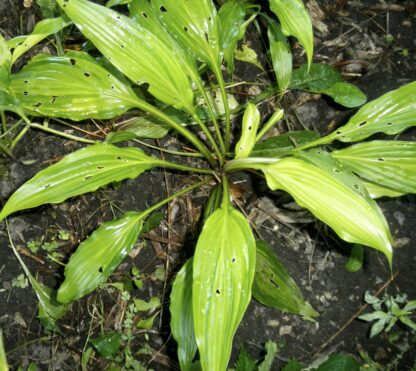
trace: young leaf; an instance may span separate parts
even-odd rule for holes
[[[349,242],[370,246],[383,252],[391,265],[392,256],[391,237],[385,220],[380,210],[367,202],[363,197],[330,173],[306,162],[295,158],[285,158],[273,164],[261,166],[266,177],[267,183],[272,190],[281,189],[290,193],[298,204],[308,209],[319,219],[330,226],[341,238]]]
[[[327,95],[334,99],[334,101],[346,107],[355,107],[360,106],[366,102],[366,97],[360,89],[351,84],[343,82],[342,75],[335,69],[329,65],[325,64],[311,64],[309,71],[307,65],[303,65],[298,69],[293,72],[293,76],[290,85],[291,89],[305,90],[311,92],[323,94]]]
[[[59,14],[60,10],[56,2],[56,0],[36,0],[36,3],[39,7],[41,11],[44,18],[51,18]]]
[[[9,199],[0,213],[0,220],[17,211],[35,207],[47,203],[58,203],[74,196],[93,191],[109,183],[136,177],[153,166],[156,161],[146,155],[140,150],[136,148],[119,148],[111,145],[101,144],[96,144],[69,154],[59,162],[41,171],[34,177],[19,188]]]
[[[391,91],[372,101],[366,104],[354,115],[350,119],[347,124],[329,135],[323,138],[322,143],[328,143],[333,140],[337,139],[343,142],[351,142],[360,141],[374,134],[379,132],[391,135],[400,133],[408,127],[416,125],[415,117],[416,111],[416,82],[412,82],[395,90]]]
[[[416,193],[416,143],[403,141],[372,141],[354,145],[344,149],[331,153],[331,156],[336,159],[346,167],[353,171],[361,177],[369,181],[403,194],[408,193]]]
[[[292,150],[298,146],[311,142],[319,138],[319,133],[312,131],[293,131],[288,133],[272,137],[266,140],[255,145],[251,153],[251,157],[278,157],[285,156],[291,154]]]
[[[171,322],[170,324],[172,335],[178,344],[178,357],[181,368],[181,370],[188,371],[195,356],[197,349],[194,330],[194,323],[192,305],[192,284],[193,262],[191,257],[183,266],[177,275],[173,284],[170,299],[171,300],[170,304]]]
[[[229,195],[225,193],[222,208],[216,210],[207,220],[199,237],[196,248],[193,266],[193,286],[192,286],[194,326],[202,367],[206,370],[218,371],[226,369],[232,349],[232,341],[236,330],[250,301],[251,291],[255,268],[255,241],[248,222],[241,213],[229,205]]]
[[[236,49],[234,53],[234,57],[236,60],[252,64],[264,71],[264,69],[260,63],[259,64],[257,53],[251,48],[246,44],[242,44],[242,50]]]
[[[218,32],[219,25],[215,7],[211,0],[153,0],[152,5],[158,11],[160,19],[165,26],[174,36],[184,49],[190,51],[195,57],[211,66],[219,66],[221,61],[220,58],[220,40]]]
[[[364,259],[364,246],[357,244],[353,246],[350,256],[345,266],[346,270],[352,273],[359,271],[362,268]]]
[[[85,0],[57,0],[58,3],[82,32],[112,64],[133,81],[138,84],[149,83],[149,92],[154,96],[165,103],[180,109],[185,109],[193,113],[193,91],[184,65],[186,61],[178,60],[176,53],[158,37],[147,29],[127,17],[112,10]]]
[[[246,0],[241,1],[239,0],[232,0],[223,4],[219,10],[218,14],[220,29],[219,36],[220,34],[220,42],[221,52],[227,65],[228,71],[231,75],[234,70],[234,54],[238,41],[243,38],[246,29],[250,22],[254,19],[255,15],[248,20],[244,22],[249,5]]]
[[[65,279],[58,291],[57,300],[62,303],[68,303],[78,299],[91,292],[107,279],[132,249],[141,231],[143,223],[143,213],[137,212],[127,212],[122,218],[107,222],[100,226],[88,239],[81,243],[76,251],[71,257],[65,268]]]
[[[11,87],[22,104],[26,109],[36,114],[47,116],[66,118],[79,121],[88,118],[109,119],[120,115],[129,109],[135,107],[135,102],[138,98],[130,87],[119,80],[86,53],[78,52],[70,52],[63,56],[39,56],[35,58],[19,72],[12,76]]]
[[[7,89],[9,82],[10,71],[11,61],[11,54],[6,41],[3,37],[4,36],[0,35],[0,91],[4,89]]]
[[[308,13],[304,6],[302,0],[269,0],[270,8],[278,17],[281,24],[284,35],[296,37],[305,49],[307,56],[309,66],[311,66],[313,54],[313,34],[311,21]]]
[[[6,355],[6,353],[3,340],[3,332],[4,331],[0,330],[0,370],[4,371],[8,371],[9,370]]]
[[[260,113],[257,107],[253,103],[248,103],[243,117],[242,124],[241,138],[236,145],[235,150],[235,159],[244,158],[249,156],[255,144],[256,137],[258,128],[260,121]]]
[[[37,23],[31,34],[27,36],[19,42],[19,44],[14,50],[12,56],[12,64],[14,64],[17,59],[35,45],[47,37],[53,34],[58,32],[72,23],[62,17],[56,17],[58,18],[45,19]]]
[[[276,76],[280,93],[283,93],[288,87],[291,80],[292,72],[292,54],[289,42],[285,35],[283,33],[280,24],[272,20],[269,20],[268,39],[269,37],[270,50],[273,66]]]
[[[265,345],[266,353],[265,357],[262,363],[258,366],[258,371],[269,371],[272,369],[272,365],[275,358],[278,352],[278,348],[276,343],[271,340],[268,340]]]
[[[263,241],[257,239],[256,244],[257,249],[256,260],[256,270],[252,290],[253,296],[256,300],[264,305],[280,310],[284,312],[288,312],[300,315],[308,319],[312,319],[318,315],[313,309],[308,302],[304,300],[302,293],[299,288],[284,267],[273,253],[269,245]]]

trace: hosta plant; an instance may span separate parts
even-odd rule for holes
[[[145,115],[131,126],[110,134],[105,142],[97,142],[73,153],[41,171],[12,194],[0,213],[0,221],[13,213],[49,203],[58,203],[115,182],[135,178],[155,168],[173,169],[199,176],[195,183],[145,210],[132,210],[102,225],[75,250],[65,267],[65,278],[56,293],[31,280],[40,300],[40,315],[53,321],[62,316],[68,304],[90,293],[107,279],[133,247],[151,213],[173,199],[202,186],[211,187],[194,256],[185,263],[173,282],[170,300],[172,334],[178,344],[178,359],[183,370],[188,370],[197,357],[203,370],[226,370],[230,356],[234,334],[252,297],[261,303],[311,319],[317,315],[267,244],[257,239],[246,217],[236,206],[230,192],[231,176],[235,171],[248,171],[265,180],[271,191],[286,191],[301,206],[307,209],[345,241],[370,247],[382,252],[391,265],[393,241],[385,217],[374,199],[383,196],[396,196],[416,192],[416,146],[414,142],[391,140],[364,140],[377,133],[398,134],[416,123],[416,82],[407,84],[368,103],[360,90],[342,80],[341,75],[330,66],[312,63],[313,39],[311,22],[302,1],[269,0],[267,9],[252,1],[232,0],[215,4],[210,0],[149,0],[111,1],[107,7],[85,0],[56,0],[49,9],[48,18],[38,24],[31,35],[0,42],[0,109],[14,112],[23,117],[26,126],[56,133],[54,129],[33,122],[37,116],[75,120],[116,118],[131,109],[139,109]],[[271,60],[277,81],[264,91],[278,95],[280,101],[289,90],[303,90],[327,95],[347,108],[363,106],[341,127],[323,138],[311,131],[289,133],[264,139],[266,134],[285,115],[280,108],[269,118],[262,117],[257,106],[258,98],[245,102],[243,117],[232,118],[238,109],[228,87],[233,75],[235,49],[252,21],[266,28]],[[18,72],[11,73],[13,63],[35,44],[70,25],[78,29],[89,43],[88,51],[58,51],[58,55],[36,55]],[[151,156],[142,149],[114,145],[123,141],[139,137],[158,138],[170,133],[179,135],[195,152],[171,151],[171,161]],[[287,37],[295,37],[305,50],[307,63],[292,72],[292,51]],[[120,14],[110,6],[127,4],[129,10]],[[192,155],[196,165],[184,165],[183,158]],[[338,141],[346,144],[333,146]]]

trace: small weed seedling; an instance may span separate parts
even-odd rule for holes
[[[222,1],[219,7],[211,0],[151,0],[109,1],[108,8],[86,0],[57,0],[41,5],[47,18],[38,24],[31,35],[6,41],[0,36],[0,110],[12,111],[21,116],[24,128],[11,143],[7,140],[15,127],[9,128],[3,117],[0,141],[3,152],[11,156],[17,139],[33,128],[91,144],[41,171],[15,191],[0,211],[0,221],[17,212],[50,203],[58,203],[112,183],[135,178],[156,167],[189,173],[190,185],[145,210],[132,210],[104,223],[80,245],[65,266],[65,278],[56,293],[40,284],[24,269],[39,298],[41,317],[52,323],[64,315],[67,305],[92,292],[107,279],[132,249],[150,215],[167,203],[203,186],[210,191],[194,255],[184,265],[175,278],[170,296],[171,332],[178,345],[178,358],[182,370],[189,370],[197,354],[202,369],[208,371],[227,370],[234,335],[252,297],[266,305],[311,319],[317,315],[267,244],[256,239],[248,220],[234,204],[230,187],[233,172],[246,171],[264,179],[271,191],[280,190],[289,193],[299,205],[307,209],[347,242],[368,246],[382,252],[391,265],[393,242],[387,222],[375,199],[382,196],[396,196],[416,192],[416,142],[394,140],[364,140],[377,133],[398,134],[416,123],[416,82],[411,82],[368,103],[359,89],[343,80],[339,72],[326,65],[313,63],[313,38],[311,20],[301,0],[269,0],[267,10],[263,2],[239,0]],[[280,107],[269,117],[262,117],[258,108],[264,97],[279,96],[279,105],[288,90],[299,90],[328,95],[336,102],[349,108],[362,106],[343,126],[323,137],[312,131],[295,131],[267,138],[271,128],[285,115]],[[232,122],[235,100],[230,89],[234,68],[234,53],[248,26],[253,21],[267,32],[269,52],[276,79],[261,95],[245,102],[243,118]],[[105,142],[98,142],[57,131],[47,124],[35,123],[36,117],[76,120],[117,118],[130,109],[142,110],[144,116],[108,135]],[[140,137],[159,138],[170,134],[179,135],[191,152],[160,149],[170,154],[169,160],[148,155],[142,149],[115,145],[124,141]],[[57,55],[37,55],[18,72],[11,73],[14,62],[34,45],[49,35],[56,36]],[[64,52],[59,34],[69,25],[78,29],[88,41],[89,50]],[[307,63],[294,71],[289,36],[296,38],[306,51]],[[409,325],[408,308],[400,311],[396,301],[392,301],[383,327],[399,320]],[[113,10],[112,5],[125,6],[127,15]],[[240,59],[251,59],[247,52],[247,48],[238,54]],[[346,144],[340,149],[333,149],[335,140]]]

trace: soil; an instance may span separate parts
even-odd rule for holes
[[[295,358],[306,364],[329,351],[343,351],[357,356],[363,350],[373,359],[384,366],[397,359],[399,370],[411,370],[415,365],[416,343],[409,331],[397,325],[391,332],[401,331],[400,340],[409,339],[410,349],[401,356],[399,347],[392,345],[385,333],[370,339],[368,323],[356,319],[358,313],[368,312],[363,299],[365,292],[394,295],[405,292],[410,299],[416,299],[415,273],[416,251],[414,220],[416,213],[416,196],[409,195],[393,199],[381,199],[380,205],[388,220],[396,245],[392,272],[381,254],[369,249],[365,250],[364,268],[355,273],[346,272],[345,265],[352,246],[342,242],[320,223],[281,222],[283,216],[305,216],[294,209],[290,198],[282,193],[272,193],[256,178],[241,178],[235,186],[235,193],[244,194],[238,201],[263,239],[270,243],[274,251],[301,288],[305,297],[320,314],[316,322],[308,322],[294,315],[279,312],[252,301],[237,332],[232,359],[236,359],[239,345],[243,344],[253,357],[259,357],[263,352],[265,342],[270,339],[282,345],[271,370],[278,370],[289,358]],[[337,67],[347,80],[359,86],[371,100],[416,78],[416,4],[412,1],[346,1],[312,0],[307,2],[314,19],[315,33],[315,49],[314,62],[325,62]],[[127,330],[122,327],[128,308],[121,292],[111,286],[107,286],[74,303],[65,318],[59,322],[59,330],[51,332],[41,327],[37,318],[37,299],[32,289],[14,287],[12,283],[23,272],[10,247],[6,225],[2,222],[0,229],[0,326],[4,331],[8,360],[13,370],[34,361],[40,370],[81,370],[81,359],[90,345],[87,339],[98,337],[102,328],[106,332]],[[14,215],[8,219],[10,236],[32,272],[41,282],[56,288],[62,280],[62,266],[53,261],[45,250],[34,253],[29,250],[30,241],[52,242],[58,245],[53,259],[65,262],[77,245],[104,221],[109,220],[121,210],[143,210],[187,182],[187,178],[177,173],[166,173],[161,170],[151,170],[136,180],[129,180],[57,205],[48,205]],[[131,296],[147,300],[156,295],[163,303],[163,309],[150,330],[136,330],[131,346],[132,353],[147,369],[164,370],[177,370],[175,342],[170,338],[168,305],[169,289],[175,273],[191,253],[202,203],[208,192],[203,189],[190,196],[184,197],[162,210],[165,221],[138,241],[135,249],[110,278],[111,283],[127,281],[133,265],[139,268],[144,287],[132,289]],[[35,131],[29,131],[15,149],[15,159],[0,159],[0,199],[3,203],[15,189],[43,168],[78,148],[80,144]],[[305,93],[293,92],[284,101],[291,129],[307,128],[325,133],[343,123],[354,111],[341,108],[328,99]],[[35,4],[25,8],[19,2],[0,0],[0,30],[7,38],[29,32],[40,17]],[[255,67],[238,63],[237,79],[265,82],[268,78]],[[88,363],[88,370],[108,369],[110,362],[95,354]],[[259,44],[255,31],[250,29],[246,39],[254,47]],[[409,130],[398,137],[407,140],[416,140],[416,130]],[[302,49],[295,45],[297,63],[303,62]],[[92,132],[97,130],[93,123],[84,123],[82,129]],[[176,142],[161,141],[162,146],[176,146]],[[243,88],[239,93],[250,94],[253,88]],[[260,62],[265,66],[265,55],[259,55]],[[272,102],[262,110],[271,112]],[[288,128],[280,125],[277,129],[283,132]],[[16,119],[10,114],[9,123]]]

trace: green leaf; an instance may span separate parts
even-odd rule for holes
[[[193,265],[193,272],[192,301],[196,340],[203,369],[215,371],[226,370],[231,352],[233,338],[236,330],[250,301],[251,291],[255,268],[255,241],[248,222],[241,213],[229,205],[229,194],[225,194],[221,208],[216,210],[207,220],[199,237],[196,248]]]
[[[232,0],[223,4],[219,10],[218,15],[220,27],[220,45],[229,73],[232,74],[234,70],[234,54],[238,41],[243,38],[246,28],[255,16],[251,16],[249,20],[245,21],[247,11],[250,6],[246,0],[241,1],[239,0]]]
[[[311,21],[308,13],[304,6],[302,0],[269,0],[270,8],[278,17],[281,24],[284,35],[296,37],[305,49],[309,66],[312,62],[313,52],[313,34]]]
[[[319,133],[312,131],[293,131],[288,133],[272,137],[260,143],[256,144],[251,153],[251,157],[279,157],[291,154],[291,151],[298,146],[311,142],[319,138]]]
[[[257,107],[253,103],[248,103],[246,107],[242,121],[242,126],[241,135],[240,139],[236,145],[235,150],[235,159],[244,158],[249,156],[255,144],[256,136],[260,121],[260,113]]]
[[[313,309],[308,302],[304,300],[302,293],[296,283],[290,276],[284,267],[273,253],[269,245],[265,241],[257,240],[256,270],[252,290],[253,296],[256,300],[264,305],[280,310],[284,312],[288,312],[300,315],[308,319],[312,319],[318,315]]]
[[[178,344],[178,358],[182,370],[186,371],[190,369],[192,361],[194,358],[197,350],[197,346],[195,338],[192,305],[192,284],[193,262],[192,258],[186,262],[178,273],[173,284],[170,299],[170,304],[171,322],[170,324],[172,335]]]
[[[22,117],[25,117],[25,113],[22,106],[20,102],[15,96],[10,94],[6,91],[4,91],[0,89],[0,111],[9,111],[14,112]]]
[[[268,37],[269,38],[270,50],[273,66],[276,76],[280,93],[284,92],[288,87],[290,83],[292,74],[292,54],[289,42],[285,35],[283,33],[280,24],[272,20],[269,20]]]
[[[338,151],[333,152],[331,156],[336,159],[347,168],[371,182],[403,194],[408,193],[416,193],[416,143],[403,141],[372,141],[354,145]]]
[[[362,268],[364,259],[364,246],[357,244],[353,246],[350,256],[345,266],[346,270],[352,273],[359,271]]]
[[[293,72],[293,76],[290,85],[291,89],[305,90],[309,92],[324,94],[329,96],[334,99],[334,101],[346,107],[355,107],[360,106],[366,102],[366,97],[362,91],[357,87],[351,84],[343,82],[342,75],[335,69],[329,65],[325,64],[311,64],[309,71],[307,65],[303,65],[298,69]]]
[[[322,139],[321,144],[330,142],[337,139],[343,142],[351,142],[360,141],[374,134],[379,132],[391,135],[400,133],[408,127],[416,125],[415,117],[416,111],[416,82],[412,82],[395,90],[389,92],[361,107],[357,113],[351,117],[347,124]]]
[[[14,50],[12,56],[12,64],[14,64],[17,59],[25,53],[31,48],[47,37],[53,34],[58,32],[72,23],[61,17],[56,17],[58,18],[45,19],[37,23],[31,34],[25,37],[25,39],[20,40],[18,45]]]
[[[10,71],[11,61],[11,54],[6,41],[2,35],[0,35],[0,91],[4,89],[7,89],[9,82]]]
[[[406,325],[414,331],[416,331],[416,323],[410,319],[411,318],[404,316],[402,316],[398,318],[402,323]]]
[[[218,19],[215,7],[211,0],[152,0],[153,8],[158,11],[159,17],[164,25],[180,44],[184,49],[188,51],[201,61],[206,63],[212,67],[219,66],[221,61],[220,54],[220,43]]]
[[[80,244],[76,251],[71,257],[65,268],[65,279],[59,289],[57,298],[60,303],[67,303],[76,300],[91,292],[107,279],[108,277],[131,251],[142,229],[144,214],[139,212],[127,212],[122,218],[107,222],[103,224],[86,240]]]
[[[82,32],[112,64],[134,82],[138,84],[149,83],[149,92],[164,103],[193,112],[193,93],[184,62],[177,59],[178,54],[171,50],[171,44],[167,44],[147,29],[131,19],[112,10],[85,0],[57,0],[58,3]]]
[[[245,349],[245,347],[241,344],[238,357],[236,362],[236,366],[235,371],[256,371],[257,369],[256,363],[255,361]]]
[[[382,319],[387,317],[388,315],[388,314],[382,311],[375,311],[373,312],[362,315],[361,315],[357,318],[360,319],[364,321],[369,322],[376,320]]]
[[[360,367],[359,363],[351,356],[346,354],[341,353],[339,354],[335,354],[330,356],[327,361],[320,365],[316,370],[319,371],[359,371]]]
[[[36,0],[36,3],[39,7],[41,11],[44,18],[52,18],[60,13],[60,10],[56,2],[56,0]]]
[[[389,318],[388,316],[385,316],[372,325],[370,333],[370,338],[372,338],[379,334],[383,331],[387,324],[387,322]]]
[[[288,363],[287,362],[281,370],[282,371],[302,371],[302,365],[296,359],[292,359]]]
[[[113,359],[116,355],[120,348],[122,339],[121,338],[121,333],[110,333],[104,334],[96,338],[90,340],[91,343],[101,356],[109,359]]]
[[[273,164],[261,166],[266,177],[267,183],[272,190],[281,189],[291,194],[299,205],[307,208],[319,219],[330,226],[341,238],[349,242],[370,246],[383,252],[391,265],[392,256],[391,237],[385,219],[378,207],[370,204],[367,199],[363,197],[330,173],[304,161],[293,158],[285,158]]]
[[[362,184],[364,185],[367,190],[369,194],[373,199],[383,197],[398,197],[403,195],[403,193],[399,192],[396,191],[389,188],[383,187],[377,184],[369,182],[363,181]]]
[[[86,53],[78,52],[70,52],[63,56],[40,56],[35,58],[19,72],[13,75],[11,87],[22,104],[29,111],[39,115],[67,118],[74,120],[83,120],[87,118],[108,119],[118,116],[134,106],[138,98],[130,87],[119,80]]]
[[[152,167],[156,160],[147,156],[140,150],[136,148],[119,148],[111,145],[101,144],[96,144],[80,150],[68,155],[59,162],[41,171],[34,177],[19,188],[9,199],[0,214],[0,220],[17,211],[35,207],[47,203],[59,203],[71,197],[93,191],[109,183],[134,178]]]
[[[278,352],[278,348],[276,343],[271,340],[268,340],[265,345],[266,353],[264,360],[258,367],[258,371],[270,371],[272,367],[273,362]]]
[[[259,63],[257,53],[251,48],[245,44],[242,45],[242,50],[235,50],[234,55],[235,59],[243,62],[250,63],[254,65],[260,69],[264,71],[264,70],[261,64]]]
[[[158,119],[148,115],[144,116],[135,117],[129,120],[121,126],[121,129],[115,132],[110,132],[106,138],[106,142],[111,143],[116,143],[132,139],[139,138],[147,138],[156,139],[164,137],[169,131],[169,127]]]
[[[150,302],[146,302],[145,300],[140,299],[136,299],[134,300],[134,304],[138,312],[154,311],[156,309],[160,308],[161,302],[160,304],[160,299],[157,297],[153,297],[148,301]]]
[[[156,312],[156,313],[149,317],[138,321],[136,327],[140,329],[150,329],[153,327],[154,321],[157,315],[159,315],[159,312]]]
[[[223,194],[223,188],[221,184],[216,184],[211,191],[209,198],[205,205],[204,216],[204,222],[211,216],[213,212],[217,210],[221,205],[222,198]]]
[[[6,353],[3,340],[3,332],[4,331],[0,330],[0,370],[4,371],[8,371],[9,370],[7,362]]]
[[[108,7],[108,8],[120,5],[123,5],[131,3],[134,0],[110,0],[106,3],[106,7]]]

